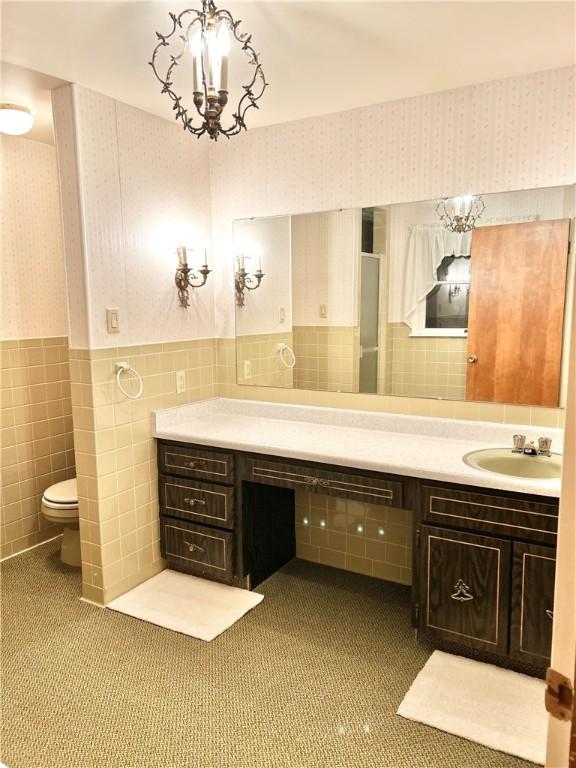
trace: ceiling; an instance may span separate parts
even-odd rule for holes
[[[270,86],[260,103],[261,109],[247,113],[248,127],[272,124],[475,83],[573,64],[575,60],[575,3],[567,2],[500,1],[405,2],[225,2],[235,17],[242,19],[242,29],[251,33]],[[160,87],[148,65],[155,42],[155,30],[167,33],[171,26],[167,12],[201,5],[199,0],[186,3],[161,2],[2,2],[2,60],[63,81],[75,82],[171,120],[170,100],[160,93]],[[26,79],[8,79],[15,100],[21,86],[23,99],[34,99],[34,89],[27,91]],[[239,68],[231,58],[232,87],[240,84]]]

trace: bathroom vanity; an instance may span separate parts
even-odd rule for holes
[[[161,549],[171,568],[251,589],[295,556],[294,491],[301,488],[316,493],[410,510],[414,520],[412,605],[414,626],[440,643],[447,642],[542,667],[548,663],[551,640],[559,481],[521,478],[477,470],[464,463],[463,456],[473,450],[510,445],[512,429],[508,426],[353,411],[217,399],[157,413]],[[548,430],[560,444],[559,430]]]

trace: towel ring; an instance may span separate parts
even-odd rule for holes
[[[139,373],[126,362],[118,362],[115,364],[116,372],[116,378],[117,384],[121,392],[129,399],[135,400],[140,398],[143,392],[143,382]],[[139,383],[137,394],[131,394],[124,389],[121,380],[122,373],[131,371],[136,377]]]
[[[296,359],[294,351],[286,344],[280,343],[277,348],[281,361],[285,367],[290,369],[294,368],[296,363]],[[287,362],[286,357],[286,351],[291,355],[291,362]]]

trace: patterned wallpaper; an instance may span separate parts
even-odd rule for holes
[[[213,242],[220,268],[216,280],[216,336],[233,335],[230,265],[232,256],[230,238],[232,220],[240,217],[274,215],[422,200],[470,191],[487,192],[567,184],[574,182],[574,68],[570,67],[492,82],[254,130],[210,148]]]
[[[54,146],[24,138],[3,135],[0,144],[2,163],[0,199],[2,258],[0,334],[2,339],[17,339],[67,335],[67,320],[64,263],[59,205],[58,180]]]
[[[62,87],[54,92],[54,113],[64,199],[71,205],[64,223],[68,247],[66,258],[72,289],[77,288],[71,309],[72,346],[92,348],[207,337],[213,336],[212,285],[194,293],[188,312],[179,306],[173,277],[177,262],[176,249],[181,242],[189,246],[204,246],[211,235],[208,148],[206,143],[194,141],[174,124],[76,85]],[[105,310],[108,306],[119,309],[120,333],[111,336],[106,331]]]

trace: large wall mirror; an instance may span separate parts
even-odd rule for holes
[[[570,248],[575,210],[575,189],[573,185],[367,208],[240,220],[234,222],[236,302],[237,376],[239,384],[546,406],[561,405],[575,269]]]

